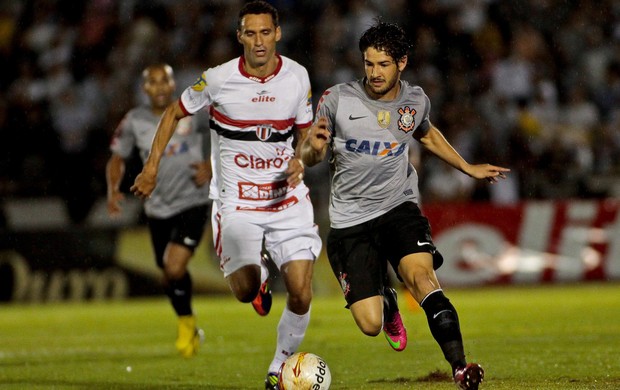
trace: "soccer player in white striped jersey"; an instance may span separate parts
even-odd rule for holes
[[[235,297],[242,302],[252,302],[259,298],[269,299],[266,289],[268,282],[267,268],[261,262],[262,242],[280,271],[287,291],[287,302],[278,324],[276,353],[268,369],[265,388],[277,389],[277,372],[284,360],[295,352],[303,339],[310,317],[313,266],[322,246],[316,225],[308,189],[303,182],[304,167],[293,145],[296,136],[302,140],[313,120],[310,83],[306,69],[296,62],[276,53],[276,44],[281,38],[277,9],[263,1],[252,1],[244,5],[239,14],[237,36],[244,49],[242,56],[207,70],[165,111],[152,144],[151,152],[140,175],[136,179],[132,190],[137,196],[148,197],[155,187],[159,161],[178,121],[206,106],[210,107],[210,128],[217,133],[218,160],[213,169],[213,183],[217,183],[217,205],[215,246],[220,259],[220,265]],[[270,309],[260,302],[254,307],[261,315]]]
[[[510,170],[488,164],[469,164],[452,147],[429,119],[430,103],[423,90],[400,79],[408,59],[409,42],[400,26],[379,21],[362,35],[359,42],[366,78],[328,88],[320,99],[315,124],[302,144],[300,151],[305,164],[311,166],[324,159],[328,148],[331,152],[332,183],[330,201],[330,230],[327,241],[327,252],[332,269],[342,288],[345,298],[357,325],[364,334],[375,336],[383,330],[391,346],[397,350],[402,349],[406,336],[398,313],[394,291],[383,284],[388,262],[408,290],[425,311],[431,332],[451,366],[455,385],[460,389],[477,389],[485,374],[480,364],[466,362],[459,321],[456,310],[444,294],[434,271],[444,262],[432,241],[430,225],[418,207],[418,176],[409,160],[409,144],[415,139],[429,151],[455,168],[472,177],[494,182]]]

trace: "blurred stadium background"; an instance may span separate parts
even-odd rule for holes
[[[422,206],[434,225],[434,237],[447,260],[439,275],[446,285],[469,286],[509,283],[545,283],[620,279],[620,38],[620,3],[612,0],[590,1],[566,0],[529,1],[471,0],[386,1],[374,0],[272,0],[280,11],[283,36],[279,51],[305,65],[310,72],[315,104],[326,87],[363,76],[357,39],[376,17],[401,24],[411,37],[412,51],[404,79],[422,86],[432,101],[431,119],[468,161],[494,163],[512,168],[509,180],[493,187],[470,179],[416,149],[411,154],[421,175]],[[129,197],[123,220],[110,221],[105,212],[105,166],[110,136],[125,112],[146,99],[140,92],[140,71],[151,62],[167,62],[175,68],[179,92],[194,81],[203,70],[242,53],[235,36],[237,14],[243,0],[169,0],[0,0],[0,131],[0,301],[17,302],[112,299],[159,293],[158,280],[139,202]],[[225,293],[227,289],[212,254],[210,230],[192,264],[199,293]],[[328,172],[324,165],[311,169],[307,177],[323,235],[327,229]],[[323,256],[317,268],[317,294],[339,291]]]

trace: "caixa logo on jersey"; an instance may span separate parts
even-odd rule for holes
[[[345,141],[345,150],[356,153],[365,154],[382,157],[393,156],[395,157],[401,155],[406,149],[406,144],[404,143],[380,141],[349,139]]]
[[[267,124],[261,124],[263,125],[258,125],[256,128],[256,134],[258,139],[262,141],[265,141],[269,139],[273,131],[273,127],[271,125]]]

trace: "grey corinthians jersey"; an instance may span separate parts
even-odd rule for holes
[[[322,116],[328,118],[328,127],[332,134],[330,167],[332,180],[329,211],[332,228],[341,228],[353,226],[380,216],[405,201],[418,202],[418,180],[416,171],[409,161],[409,144],[413,139],[414,132],[426,132],[429,128],[430,101],[421,88],[401,81],[400,95],[393,101],[379,101],[370,99],[364,89],[364,79],[352,82],[339,84],[325,91],[318,104],[316,119]]]
[[[191,164],[204,160],[208,151],[207,144],[209,137],[207,119],[198,115],[181,119],[168,145],[160,162],[156,187],[151,196],[145,203],[145,212],[149,217],[162,218],[167,218],[189,208],[207,203],[208,199],[208,184],[198,188],[193,181],[194,169]],[[154,114],[148,106],[134,108],[128,112],[115,131],[110,147],[111,151],[125,158],[129,157],[134,147],[138,147],[143,163],[148,156],[160,117]]]

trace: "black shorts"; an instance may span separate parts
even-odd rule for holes
[[[381,216],[358,225],[341,229],[331,229],[327,238],[327,253],[332,269],[340,284],[348,305],[366,298],[383,294],[383,288],[387,273],[387,266],[389,262],[399,278],[398,267],[401,259],[407,255],[414,253],[427,252],[433,254],[433,266],[435,270],[443,264],[443,259],[432,242],[429,222],[415,203],[405,202]]]
[[[158,267],[163,268],[164,264],[164,253],[169,242],[173,242],[185,246],[193,252],[200,242],[204,232],[209,213],[209,206],[207,204],[190,208],[168,218],[163,219],[147,217],[148,224],[152,242]]]

